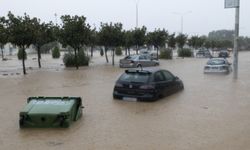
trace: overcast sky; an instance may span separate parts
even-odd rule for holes
[[[139,0],[139,26],[145,25],[150,32],[156,28],[164,28],[171,32],[181,32],[181,16],[174,13],[182,13],[184,17],[184,33],[190,34],[207,35],[211,30],[228,29],[234,29],[235,9],[224,9],[224,0]],[[60,22],[59,16],[66,14],[75,15],[83,15],[87,18],[87,22],[92,26],[100,27],[100,22],[119,22],[123,23],[125,29],[133,29],[136,25],[136,0],[0,0],[0,7],[1,5],[0,14],[2,16],[6,16],[8,11],[10,11],[16,15],[23,15],[24,11],[32,17],[37,17],[44,21],[51,21],[55,22],[56,18],[54,14],[58,14],[57,21]],[[250,36],[250,0],[241,0],[240,29],[240,35],[246,36]],[[185,14],[185,13],[191,11],[191,13]]]

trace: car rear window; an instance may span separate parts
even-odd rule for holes
[[[209,60],[207,64],[210,65],[221,65],[225,64],[225,60],[215,59],[217,60]]]
[[[124,73],[120,78],[119,80],[124,82],[128,82],[143,83],[147,83],[149,79],[150,75],[151,74],[143,73]]]

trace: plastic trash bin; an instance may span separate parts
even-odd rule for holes
[[[20,113],[20,117],[19,124],[20,128],[66,128],[70,126],[70,125],[73,121],[77,121],[82,115],[82,101],[81,97],[29,97],[27,100],[27,104],[24,108]]]

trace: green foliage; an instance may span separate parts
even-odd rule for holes
[[[61,18],[63,25],[60,34],[60,40],[61,42],[65,47],[69,45],[70,46],[74,49],[76,50],[79,49],[85,45],[87,45],[89,44],[90,34],[91,33],[90,29],[90,25],[86,23],[86,18],[83,16],[75,16],[65,15],[61,17]]]
[[[104,54],[104,52],[102,48],[100,50],[100,55],[103,56]]]
[[[132,31],[134,44],[135,45],[139,47],[144,45],[146,40],[146,33],[147,29],[144,25],[142,28],[136,28]]]
[[[52,58],[60,58],[60,51],[59,47],[55,46],[57,47],[53,47],[55,48],[52,50]]]
[[[189,39],[188,40],[188,45],[192,47],[197,49],[198,48],[202,47],[204,45],[206,38],[205,37],[193,36]]]
[[[170,35],[169,36],[167,43],[168,43],[168,47],[172,48],[173,50],[176,46],[176,44],[175,33]]]
[[[122,48],[121,47],[117,47],[115,50],[115,53],[117,56],[121,56],[122,54]]]
[[[73,53],[69,52],[70,53],[66,53],[64,56],[63,61],[65,66],[68,67],[74,67],[76,62],[75,59],[75,55]],[[85,54],[83,50],[80,50],[77,56],[77,62],[79,66],[88,66],[89,64],[89,59]]]
[[[7,26],[7,19],[6,21],[5,17],[0,17],[0,48],[3,49],[4,45],[8,42],[9,38],[8,40],[9,37],[8,30],[6,26]]]
[[[182,49],[186,43],[187,39],[187,35],[183,34],[179,34],[176,38],[176,42],[177,42],[179,48]]]
[[[147,44],[149,45],[153,45],[157,48],[165,46],[168,36],[168,32],[164,29],[163,30],[158,29],[158,30],[153,31],[155,32],[149,32],[147,35]]]
[[[24,53],[24,57],[25,61],[27,58],[27,54],[25,50],[19,49],[17,55],[18,59],[21,60],[23,59],[23,51]]]
[[[160,59],[172,59],[172,50],[170,49],[161,49],[160,54]]]
[[[178,56],[181,57],[192,57],[192,53],[191,49],[178,49]]]
[[[133,32],[131,31],[125,31],[124,34],[124,44],[123,42],[124,47],[126,47],[128,49],[133,46],[134,42],[133,37]]]

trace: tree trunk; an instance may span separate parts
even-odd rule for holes
[[[4,53],[2,48],[1,48],[2,60],[4,60]]]
[[[107,54],[107,48],[106,46],[104,51],[105,55],[106,61],[108,64],[109,62]]]
[[[157,53],[157,61],[159,58],[159,49],[160,48],[156,47]]]
[[[130,57],[130,48],[128,48],[128,54]]]
[[[77,55],[77,51],[78,50],[74,49],[75,57],[75,64],[77,71],[79,67],[78,66]]]
[[[23,47],[21,47],[22,53],[22,60],[23,70],[23,74],[26,75],[25,61],[25,48]]]
[[[91,46],[91,57],[93,57],[93,46]]]
[[[115,65],[114,61],[115,49],[114,47],[112,50],[112,65],[114,66]]]
[[[138,56],[138,51],[139,47],[138,49],[139,46],[137,44],[136,49],[136,53]]]
[[[128,48],[126,48],[125,50],[125,54],[127,57],[128,52]]]
[[[41,57],[41,52],[40,47],[37,47],[38,54],[37,52],[38,56],[38,65],[40,69],[41,67],[41,61],[40,63]]]

